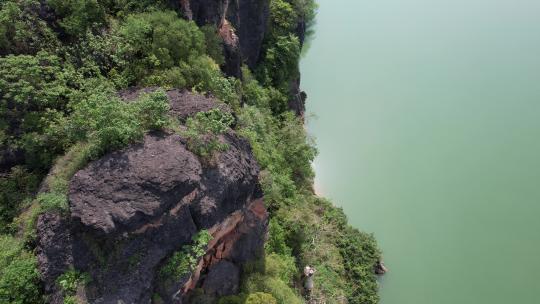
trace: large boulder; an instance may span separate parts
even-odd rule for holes
[[[179,303],[195,288],[201,287],[214,295],[226,294],[237,290],[239,276],[236,272],[243,263],[258,258],[263,252],[267,218],[258,181],[259,169],[247,141],[230,131],[220,138],[230,147],[217,156],[214,163],[201,162],[198,157],[186,149],[185,139],[176,134],[161,132],[147,134],[142,141],[93,161],[73,176],[69,188],[69,215],[46,213],[38,218],[38,260],[46,291],[50,296],[51,303],[62,303],[62,293],[57,283],[58,276],[71,268],[89,274],[91,281],[79,291],[78,297],[92,303],[150,303],[153,294],[158,294],[164,303]],[[207,229],[214,238],[208,245],[207,252],[192,274],[181,278],[173,278],[174,283],[163,289],[159,273],[160,268],[166,260],[185,245],[190,244],[193,236],[202,229]],[[186,117],[202,110],[224,106],[213,99],[173,90],[168,92],[173,114]],[[230,284],[221,286],[215,282],[216,277],[223,278],[224,269],[231,269],[232,264],[236,270],[228,277]],[[193,100],[200,101],[201,108],[194,106]],[[130,92],[136,97],[142,90]]]

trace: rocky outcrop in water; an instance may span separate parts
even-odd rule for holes
[[[215,164],[205,165],[194,154],[187,150],[185,140],[178,135],[160,132],[146,135],[143,141],[107,155],[89,164],[72,177],[69,188],[69,200],[70,210],[68,214],[46,213],[38,218],[38,260],[46,291],[50,296],[50,303],[62,303],[62,293],[56,279],[70,268],[89,274],[91,281],[77,291],[77,297],[90,303],[150,303],[152,295],[157,295],[165,303],[182,303],[194,288],[202,288],[209,295],[227,295],[238,291],[240,267],[243,263],[258,258],[263,252],[267,223],[267,216],[258,182],[259,170],[248,143],[231,131],[220,138],[230,146],[216,157]],[[190,243],[193,236],[203,228],[213,235],[205,254],[191,274],[181,278],[168,278],[166,285],[158,274],[166,260],[183,246]],[[225,106],[209,98],[175,90],[167,92],[173,112],[181,117],[214,107]],[[128,99],[137,95],[140,91],[122,92]]]

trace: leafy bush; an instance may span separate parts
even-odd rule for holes
[[[107,92],[96,92],[84,100],[72,105],[72,113],[68,121],[64,121],[50,128],[65,130],[64,136],[71,142],[75,143],[64,156],[58,159],[44,183],[48,188],[48,192],[41,193],[36,199],[42,211],[55,210],[64,211],[68,210],[67,193],[69,181],[74,174],[91,160],[111,150],[120,148],[142,137],[145,131],[163,128],[168,122],[169,103],[165,92],[160,89],[152,93],[145,94],[132,103],[126,103],[115,97],[110,96]]]
[[[141,138],[146,130],[157,129],[162,128],[168,121],[167,115],[169,107],[167,97],[163,91],[159,90],[156,92],[143,96],[136,101],[130,103],[126,103],[117,97],[97,92],[86,99],[71,105],[72,111],[67,127],[69,131],[68,136],[72,142],[85,141],[93,143],[96,149],[94,156],[98,156],[105,152],[120,148],[132,142]]]
[[[123,87],[127,85],[126,80],[120,75],[119,70],[123,62],[117,54],[117,48],[121,42],[121,38],[116,32],[112,31],[99,34],[95,34],[89,31],[83,37],[79,37],[72,43],[63,45],[58,49],[56,53],[63,58],[65,62],[77,68],[80,74],[86,75],[84,78],[102,76],[106,76],[118,87]]]
[[[298,296],[292,288],[288,286],[288,283],[283,281],[278,278],[262,274],[256,273],[251,275],[246,279],[244,283],[243,290],[247,293],[264,292],[272,295],[275,299],[278,304],[300,304],[304,303],[300,296]]]
[[[193,117],[189,117],[186,122],[186,130],[182,133],[187,139],[187,146],[190,151],[206,159],[213,157],[214,153],[226,150],[228,148],[227,144],[220,142],[219,135],[223,134],[228,130],[234,119],[230,113],[224,112],[218,109],[213,109],[206,112],[199,112]]]
[[[259,78],[262,79],[264,84],[284,89],[288,89],[289,82],[298,75],[298,65],[301,49],[298,37],[292,34],[284,36],[279,36],[272,41],[271,46],[266,49],[266,53],[263,59],[263,63],[259,68]]]
[[[290,255],[283,255],[272,253],[267,255],[265,261],[265,274],[269,276],[277,278],[286,283],[292,282],[295,275],[297,271],[295,263],[295,259]]]
[[[354,304],[361,304],[365,303],[374,304],[378,303],[379,298],[377,294],[378,286],[374,273],[374,267],[376,263],[380,258],[380,253],[378,249],[373,235],[363,233],[351,227],[347,227],[344,231],[343,237],[337,240],[337,245],[343,258],[345,268],[348,279],[352,282],[361,282],[363,283],[350,289],[349,299],[349,303]]]
[[[181,62],[204,55],[206,47],[204,35],[194,23],[179,18],[174,11],[156,11],[128,16],[116,31],[122,39],[118,51],[118,56],[123,60],[126,67],[124,73],[127,79],[131,79],[136,82],[142,81],[147,77],[151,75],[154,70],[167,70],[177,66]]]
[[[261,174],[262,184],[266,200],[272,211],[283,205],[292,204],[297,193],[298,186],[310,186],[313,176],[311,165],[317,151],[303,128],[302,122],[291,113],[282,116],[280,120],[272,116],[270,111],[266,111],[251,107],[244,107],[240,113],[238,119],[240,128],[239,132],[249,140],[259,164],[263,170]]]
[[[37,268],[37,260],[33,255],[23,250],[23,246],[16,240],[9,236],[0,236],[0,267],[0,295],[0,303],[21,304],[33,304],[42,303],[40,292],[40,277]]]
[[[249,294],[246,299],[245,304],[277,304],[277,302],[275,298],[270,294],[265,293],[261,292],[257,292],[255,293]]]
[[[5,0],[0,5],[0,55],[13,54],[33,54],[43,48],[51,50],[58,46],[58,42],[55,33],[47,26],[46,22],[40,19],[38,15],[40,8],[39,2],[31,0]]]
[[[256,106],[259,109],[270,109],[274,117],[288,111],[288,96],[271,86],[265,87],[261,86],[257,80],[252,75],[249,69],[243,67],[243,74],[242,95],[243,101],[248,105]]]
[[[183,246],[182,250],[174,253],[162,267],[159,274],[164,278],[180,278],[190,273],[197,265],[199,261],[205,254],[208,243],[212,238],[211,234],[206,230],[202,230],[192,237],[192,244]]]
[[[63,300],[63,304],[79,304],[79,299],[78,301],[77,297],[72,295],[73,296],[65,296]]]
[[[66,195],[59,193],[47,192],[41,194],[36,198],[40,205],[43,211],[52,210],[58,210],[65,211],[69,209],[68,203],[68,199]]]
[[[12,237],[8,235],[0,235],[0,276],[4,271],[11,263],[14,260],[20,255],[23,250],[23,245],[19,241]]]
[[[123,18],[130,14],[137,13],[147,12],[155,10],[162,10],[167,8],[168,0],[108,0],[106,6],[109,14],[116,16],[120,18]]]
[[[140,121],[140,127],[144,130],[158,130],[164,128],[168,122],[168,115],[170,108],[168,98],[165,92],[161,90],[158,90],[152,93],[143,95],[135,102],[132,105],[139,121]]]
[[[4,233],[8,232],[9,228],[8,224],[11,223],[12,219],[19,213],[25,202],[28,202],[33,194],[38,188],[40,180],[40,176],[29,172],[22,167],[18,166],[12,168],[10,173],[4,177],[0,177],[0,233]]]
[[[202,93],[211,93],[223,101],[235,107],[239,106],[237,83],[235,79],[225,77],[218,66],[223,63],[221,40],[213,27],[207,26],[200,29],[192,22],[180,19],[174,11],[155,11],[129,16],[118,28],[115,33],[120,37],[116,59],[125,79],[130,83],[179,88],[190,88]]]
[[[48,4],[52,7],[60,18],[59,24],[68,35],[75,36],[82,36],[89,30],[96,29],[106,24],[106,15],[105,8],[100,4],[98,0],[48,0]]]
[[[236,79],[224,77],[218,65],[208,56],[199,56],[201,57],[191,58],[186,62],[181,63],[180,67],[187,86],[200,93],[211,93],[216,97],[235,108],[239,108],[239,101],[237,89],[238,82]]]
[[[203,33],[205,37],[206,47],[206,54],[211,58],[219,65],[221,65],[225,63],[223,52],[223,48],[222,44],[223,42],[222,38],[218,35],[218,30],[215,26],[211,25],[206,25],[199,28]]]
[[[64,296],[73,296],[76,292],[77,288],[81,285],[85,285],[91,280],[88,274],[80,272],[74,269],[70,269],[58,277],[56,281],[58,285],[62,290]]]
[[[318,5],[315,0],[292,0],[291,2],[300,20],[304,22],[309,26],[313,23],[315,18]]]
[[[293,6],[293,5],[286,1],[282,0],[271,0],[270,3],[271,34],[274,39],[280,36],[287,35],[293,32],[297,26],[298,20],[298,13]]]
[[[15,149],[22,148],[26,153],[27,166],[35,168],[46,168],[52,160],[62,149],[53,138],[42,137],[43,132],[51,122],[62,116],[68,102],[69,95],[72,91],[68,84],[74,76],[75,72],[70,66],[62,66],[60,58],[45,52],[39,52],[36,56],[24,55],[15,56],[11,55],[0,58],[0,84],[0,121],[4,122],[3,131],[8,138],[8,144]]]
[[[291,255],[291,248],[289,248],[286,242],[286,233],[285,231],[276,218],[272,218],[269,223],[268,230],[268,239],[265,244],[265,248],[266,252],[271,253],[275,253],[280,254],[286,256]]]
[[[105,95],[97,94],[72,106],[73,112],[68,123],[70,139],[74,142],[81,141],[87,141],[95,143],[97,151],[95,156],[112,149],[117,149],[135,140],[142,138],[143,131],[139,123],[133,107],[125,103],[118,98]]]

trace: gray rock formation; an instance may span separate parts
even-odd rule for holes
[[[48,212],[38,218],[38,241],[37,251],[40,270],[43,276],[45,290],[50,296],[50,303],[62,303],[62,293],[56,282],[58,276],[70,268],[90,274],[91,281],[78,292],[78,297],[85,299],[90,303],[150,303],[152,295],[158,293],[165,303],[182,303],[191,290],[201,287],[212,295],[226,295],[238,290],[240,265],[244,262],[255,259],[263,253],[267,222],[267,216],[258,182],[258,166],[253,157],[249,144],[231,131],[221,138],[230,148],[217,156],[215,166],[202,165],[196,155],[186,149],[185,140],[178,135],[159,132],[147,134],[142,142],[109,154],[89,164],[72,177],[69,189],[70,212],[66,216]],[[215,237],[208,245],[207,252],[191,275],[181,278],[174,278],[168,288],[164,288],[158,274],[161,266],[172,254],[191,242],[191,238],[202,229],[207,229]],[[195,104],[201,104],[199,111],[222,106],[212,99],[178,91],[169,91],[172,111],[180,116],[197,113]],[[228,285],[219,284],[225,272],[230,272]],[[137,95],[141,91],[131,91],[127,99]]]
[[[180,10],[184,16],[195,21],[198,25],[213,24],[220,28],[226,19],[231,25],[239,39],[239,48],[242,58],[250,68],[254,68],[259,60],[263,41],[267,29],[267,25],[269,14],[269,0],[170,0],[172,6]]]

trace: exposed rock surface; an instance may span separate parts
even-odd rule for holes
[[[224,260],[214,265],[209,268],[208,274],[203,284],[203,288],[206,292],[211,294],[215,294],[219,296],[229,295],[238,293],[239,287],[238,283],[240,275],[240,271],[237,266],[230,262]]]
[[[290,84],[290,90],[291,98],[288,103],[289,109],[293,111],[298,116],[303,116],[305,112],[306,107],[305,106],[305,102],[307,98],[307,94],[300,89],[300,75],[298,77],[292,80]]]
[[[242,77],[241,67],[244,62],[253,70],[261,58],[264,39],[268,29],[268,22],[270,11],[269,0],[170,0],[171,5],[181,11],[184,16],[200,25],[212,24],[216,26],[223,41],[225,60],[223,70],[227,75],[239,78]],[[300,75],[290,81],[290,92],[289,109],[293,111],[299,116],[303,116],[305,111],[305,103],[307,96],[300,88]],[[295,31],[302,45],[305,41],[307,26],[305,20],[299,20]]]
[[[92,279],[77,295],[91,303],[150,303],[153,294],[158,294],[165,303],[181,303],[193,288],[202,287],[211,295],[223,295],[238,291],[240,264],[259,257],[263,252],[267,223],[267,216],[258,182],[259,169],[253,157],[249,144],[231,131],[220,138],[229,145],[229,149],[217,156],[215,166],[203,165],[195,155],[186,149],[184,138],[174,134],[152,133],[145,136],[143,142],[109,154],[91,163],[72,177],[69,189],[70,213],[66,216],[50,213],[41,215],[38,220],[38,260],[46,291],[50,296],[51,303],[62,303],[62,295],[56,283],[57,277],[71,267],[89,274]],[[172,254],[191,242],[191,238],[202,229],[207,229],[215,237],[208,245],[208,252],[190,276],[168,279],[173,282],[164,287],[159,276],[159,268]],[[168,91],[173,112],[179,115],[191,115],[197,112],[195,104],[201,104],[199,111],[221,106],[212,99],[178,91]],[[141,92],[132,90],[127,99],[132,98]],[[227,284],[219,282],[227,274]]]
[[[194,21],[200,26],[208,24],[212,24],[217,27],[224,42],[224,50],[226,62],[223,70],[230,76],[241,77],[241,63],[246,63],[250,68],[254,68],[260,59],[263,41],[267,29],[269,13],[269,4],[270,0],[169,0],[170,5],[180,11],[186,18]]]
[[[173,89],[166,91],[166,93],[169,100],[171,113],[182,121],[184,121],[187,117],[192,116],[198,112],[208,111],[216,108],[224,112],[233,113],[229,106],[214,98],[192,93],[190,91],[184,90]],[[124,100],[129,102],[138,98],[142,94],[152,92],[156,90],[156,87],[151,87],[149,88],[131,88],[120,91],[118,95]]]

